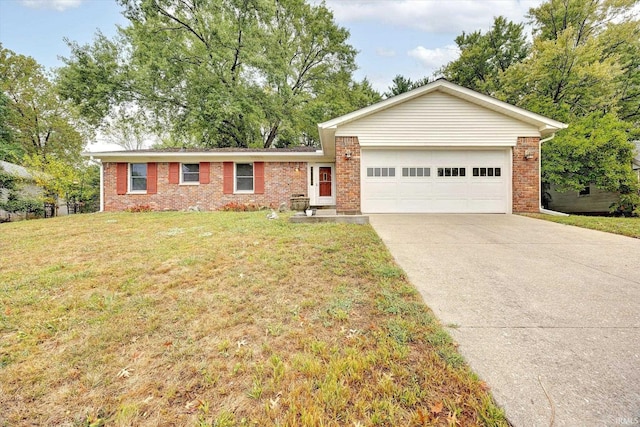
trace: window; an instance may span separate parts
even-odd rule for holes
[[[437,176],[440,177],[465,177],[466,175],[466,168],[462,167],[447,167],[445,168],[438,168],[437,171]]]
[[[395,177],[395,168],[393,167],[371,167],[367,168],[367,177]]]
[[[200,167],[199,163],[193,164],[181,164],[181,183],[199,183]]]
[[[586,186],[586,187],[582,189],[579,193],[579,196],[586,196],[590,195],[590,186]]]
[[[130,166],[130,180],[129,191],[134,192],[146,192],[147,188],[147,163],[131,163]]]
[[[246,164],[238,163],[236,165],[236,176],[235,185],[236,183],[235,192],[253,192],[254,186],[253,164],[249,163]]]
[[[405,177],[430,177],[430,168],[428,167],[403,167],[402,170],[402,176]]]
[[[472,171],[474,177],[486,177],[484,176],[493,177],[500,177],[501,175],[501,168],[497,167],[474,167]]]

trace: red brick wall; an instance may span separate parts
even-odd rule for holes
[[[360,163],[361,159],[359,142],[357,137],[336,137],[336,183],[337,187],[336,202],[336,209],[338,213],[353,214],[360,213],[361,206],[360,205],[361,196],[360,187]],[[351,156],[348,160],[346,156],[346,152],[350,152]]]
[[[540,160],[539,137],[518,137],[517,144],[513,149],[513,166],[512,179],[513,203],[512,208],[514,213],[530,213],[539,212],[540,206],[540,181],[539,170]],[[533,153],[533,157],[529,159],[524,158],[527,152]]]
[[[189,185],[169,184],[169,178],[168,163],[159,162],[157,168],[157,194],[134,194],[116,195],[116,163],[104,163],[104,211],[118,211],[140,205],[148,205],[154,210],[183,210],[193,206],[198,206],[204,210],[216,210],[230,202],[253,203],[277,208],[282,202],[286,202],[289,207],[289,200],[292,194],[307,194],[306,162],[264,162],[265,185],[264,194],[223,194],[223,167],[221,162],[212,162],[209,173],[210,184]]]

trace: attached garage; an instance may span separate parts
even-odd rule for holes
[[[540,142],[567,125],[440,79],[419,88],[318,125],[324,153],[335,157],[336,173],[336,209],[344,213],[491,213],[538,212],[540,208]]]
[[[363,212],[372,213],[505,213],[509,212],[510,192],[509,180],[505,177],[510,177],[510,150],[411,150],[403,151],[363,149],[361,155],[361,208]]]

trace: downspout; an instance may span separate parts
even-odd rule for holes
[[[555,136],[555,132],[551,136],[546,138],[539,141],[539,189],[540,187],[539,204],[540,204],[539,209],[540,213],[558,216],[569,216],[568,214],[547,209],[543,208],[541,201],[542,182],[541,177],[541,152],[543,143],[552,140]]]

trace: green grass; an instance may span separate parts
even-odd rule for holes
[[[369,226],[337,224],[290,224],[285,219],[269,221],[259,213],[132,213],[80,215],[0,225],[0,425],[143,426],[168,425],[218,426],[377,425],[507,425],[502,411],[495,406],[485,384],[470,371],[451,340]]]
[[[543,214],[527,214],[527,216],[559,223],[607,232],[636,238],[640,238],[640,218],[634,217],[611,217],[589,216],[571,215],[567,217]]]

